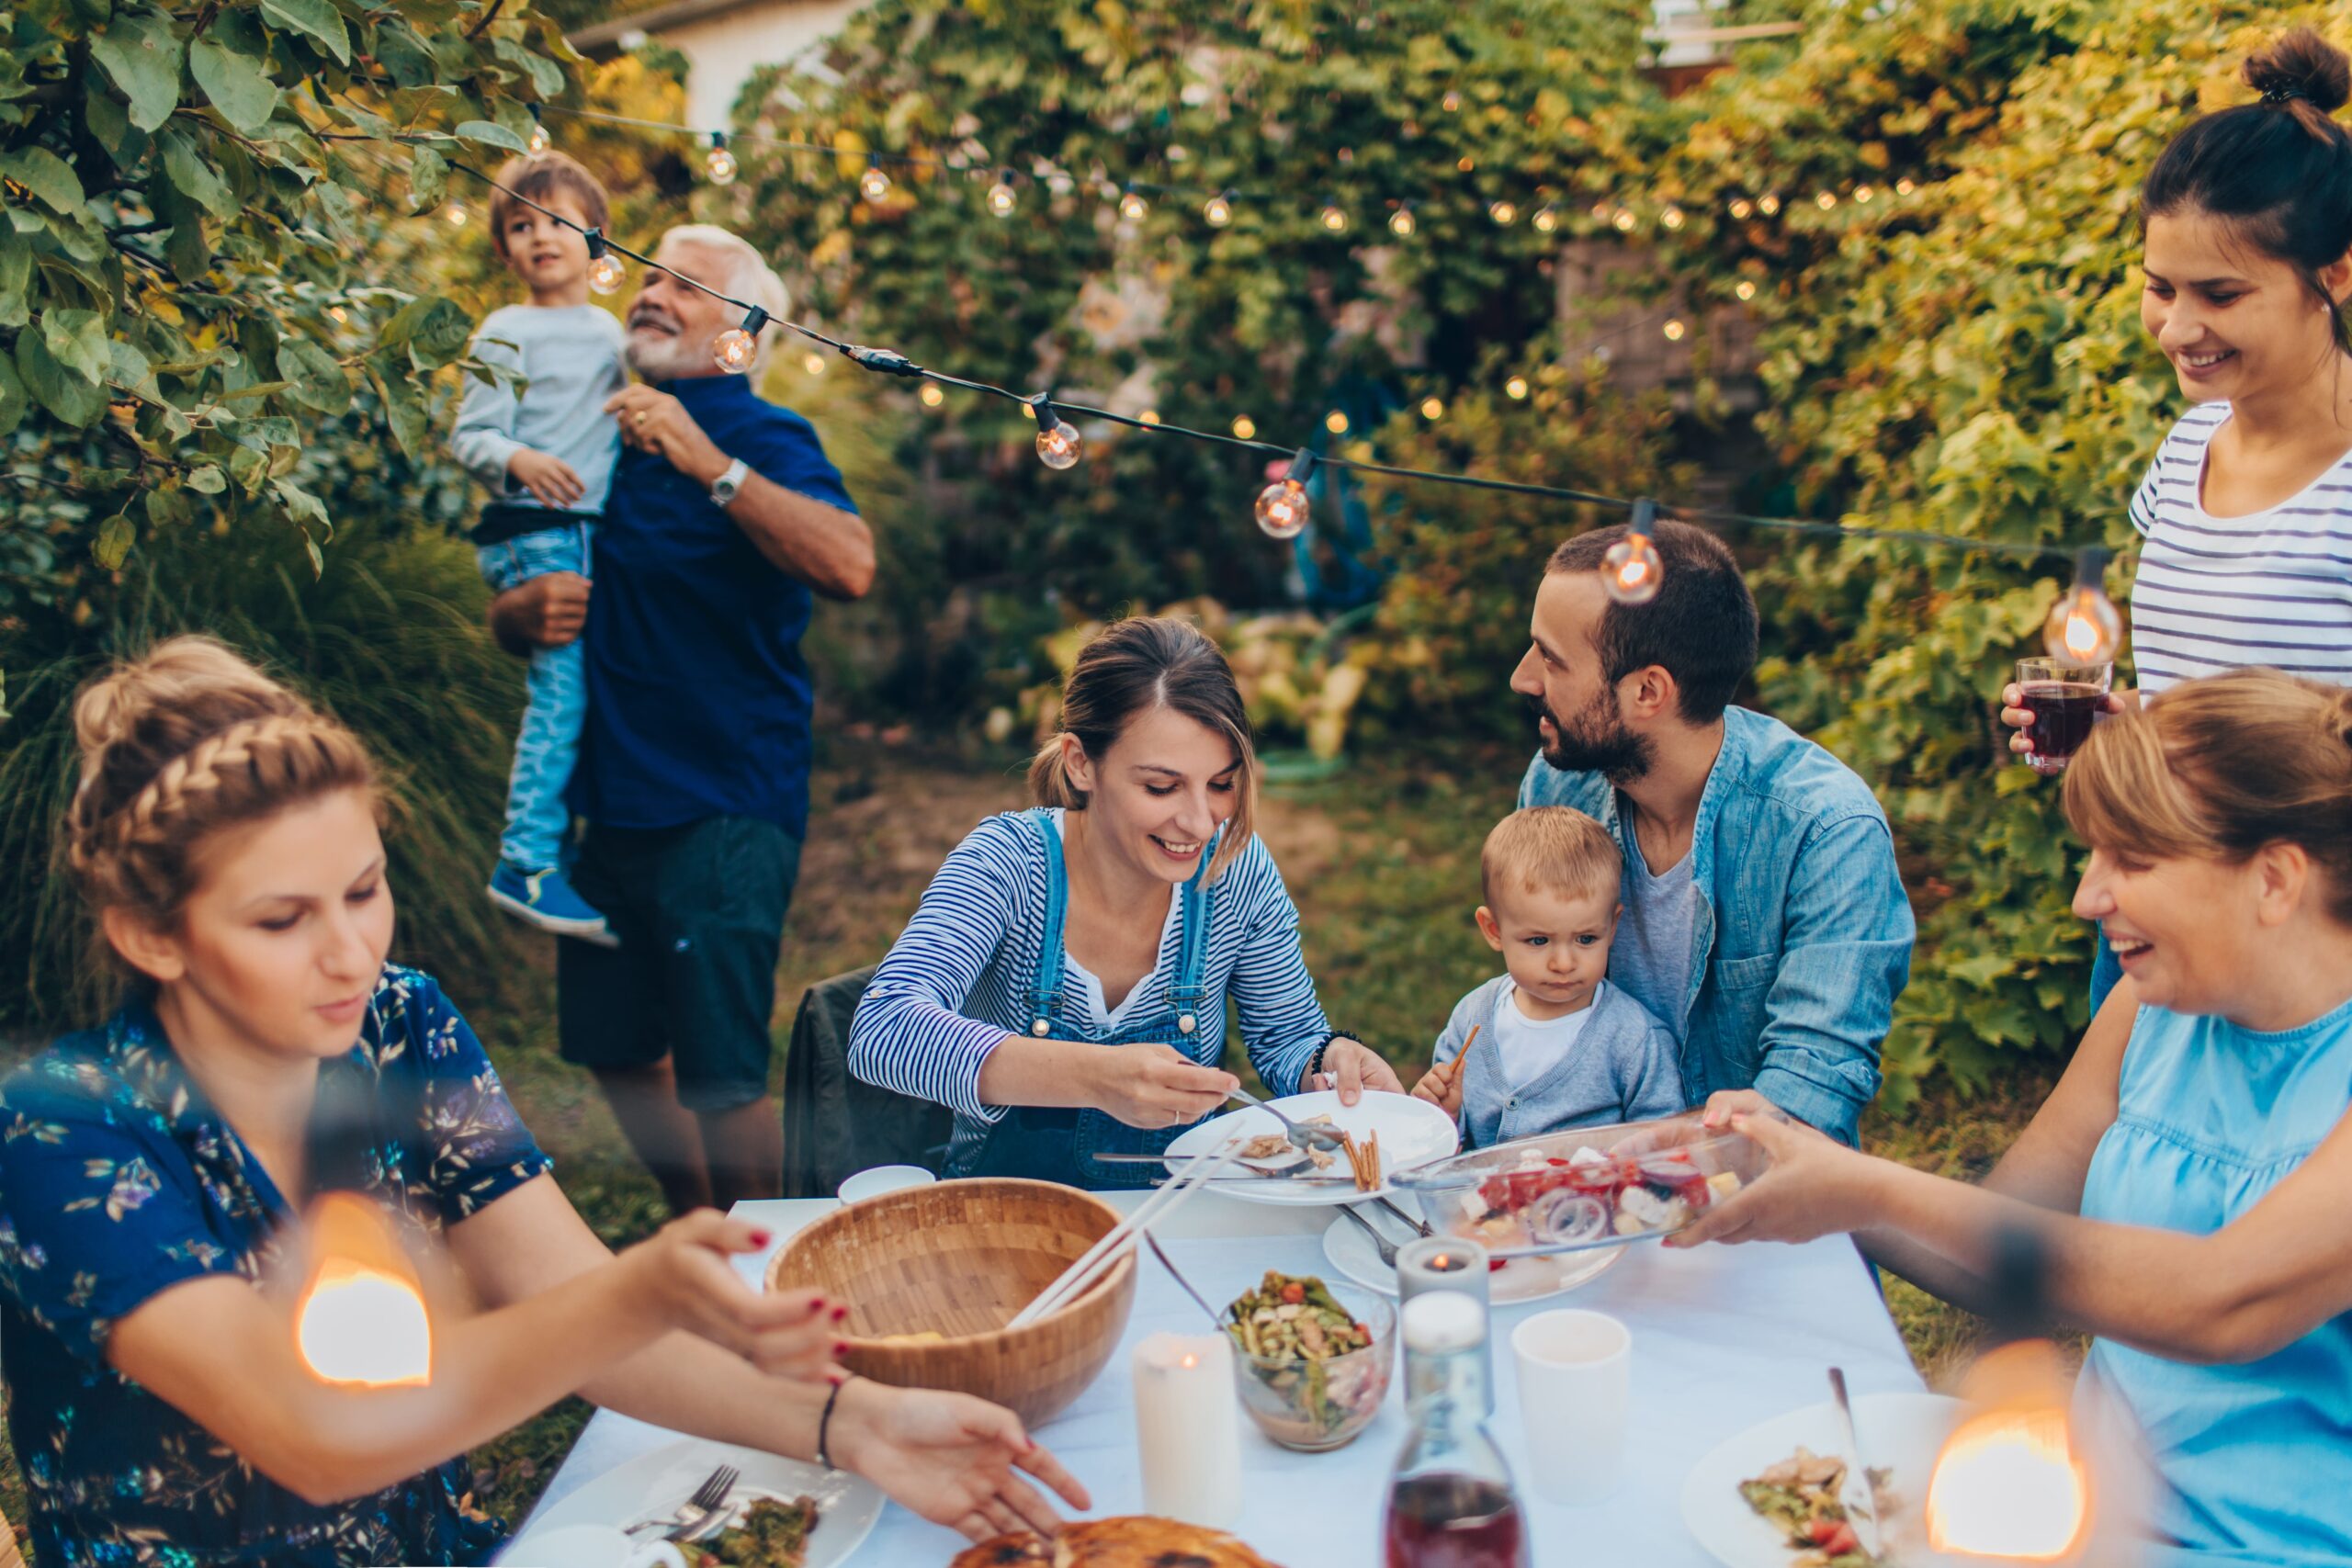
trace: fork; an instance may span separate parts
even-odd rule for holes
[[[661,1539],[675,1541],[687,1540],[700,1532],[723,1512],[726,1500],[741,1475],[738,1467],[722,1464],[715,1469],[682,1506],[679,1520],[660,1529]]]
[[[1371,1237],[1382,1263],[1393,1269],[1396,1262],[1396,1247],[1351,1206],[1344,1203],[1334,1206],[1358,1225]]]
[[[1270,1103],[1237,1087],[1228,1093],[1230,1098],[1264,1111],[1274,1117],[1283,1127],[1291,1143],[1302,1150],[1319,1148],[1335,1151],[1344,1147],[1344,1140],[1340,1134],[1322,1127],[1310,1127],[1294,1121]]]
[[[1433,1235],[1432,1228],[1424,1221],[1417,1220],[1404,1212],[1384,1196],[1372,1201],[1398,1219],[1423,1239]]]

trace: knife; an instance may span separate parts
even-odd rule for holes
[[[1883,1543],[1868,1470],[1860,1449],[1842,1368],[1831,1367],[1827,1373],[1843,1434],[1847,1466],[1838,1498],[1863,1550],[1875,1561],[1883,1555]]]

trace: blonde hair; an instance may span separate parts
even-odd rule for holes
[[[375,805],[375,771],[363,745],[351,731],[210,637],[186,636],[170,639],[88,683],[75,698],[73,717],[83,766],[62,837],[65,863],[93,909],[125,908],[156,929],[170,929],[201,879],[204,845],[224,829],[263,819],[286,807],[343,789],[362,789]]]
[[[1086,810],[1087,795],[1069,779],[1062,737],[1074,735],[1089,758],[1099,763],[1137,715],[1164,706],[1227,738],[1237,757],[1236,805],[1207,872],[1214,884],[1247,845],[1253,832],[1260,772],[1245,706],[1228,664],[1213,641],[1190,622],[1169,617],[1134,616],[1112,624],[1089,641],[1075,661],[1063,688],[1058,731],[1032,760],[1027,779],[1034,798],[1041,805],[1076,811]]]
[[[2352,925],[2352,691],[2253,667],[2188,681],[2147,699],[2142,707],[2098,724],[2065,771],[2063,804],[2075,831],[2094,848],[2152,859],[2191,858],[2243,863],[2266,845],[2287,841],[2301,847],[2325,874],[2327,913],[2339,923]]]
[[[1623,857],[1619,847],[1598,819],[1566,807],[1541,807],[1520,809],[1504,818],[1487,835],[1481,853],[1482,899],[1491,908],[1501,891],[1540,891],[1578,897],[1605,892],[1614,903],[1621,886]]]

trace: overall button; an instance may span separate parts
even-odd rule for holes
[[[1196,1017],[1193,1014],[1188,1012],[1179,1016],[1178,1024],[1180,1032],[1189,1035],[1195,1031],[1197,1024]]]
[[[1046,1037],[1050,1032],[1050,1025],[1047,1020],[1041,1018],[1035,1021],[1031,1027],[1031,1032],[1034,1036],[1041,1038]]]

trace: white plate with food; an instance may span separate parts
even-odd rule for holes
[[[1319,1179],[1295,1181],[1278,1175],[1217,1181],[1212,1190],[1245,1200],[1278,1205],[1322,1205],[1360,1201],[1389,1192],[1388,1178],[1398,1170],[1454,1154],[1460,1145],[1454,1119],[1431,1103],[1401,1094],[1366,1091],[1353,1107],[1343,1107],[1335,1089],[1288,1096],[1270,1102],[1295,1122],[1329,1127],[1354,1140],[1361,1158],[1368,1159],[1377,1137],[1378,1176],[1368,1188],[1351,1179],[1351,1161],[1334,1150],[1311,1161],[1293,1146],[1278,1119],[1257,1106],[1238,1110],[1193,1127],[1170,1143],[1165,1154],[1171,1171],[1181,1170],[1192,1157],[1217,1152],[1230,1137],[1246,1140],[1229,1175],[1295,1171]]]
[[[681,1518],[684,1505],[719,1465],[734,1466],[741,1473],[725,1502],[730,1515],[726,1529],[752,1531],[731,1541],[729,1561],[765,1568],[832,1568],[847,1561],[874,1528],[885,1501],[876,1487],[856,1476],[766,1452],[697,1439],[681,1439],[628,1462],[548,1507],[499,1560],[510,1568],[563,1568],[534,1555],[534,1541],[568,1527],[589,1524],[622,1528]],[[695,1552],[682,1547],[691,1568],[700,1568]],[[794,1517],[814,1507],[814,1525]],[[712,1550],[718,1541],[704,1538],[691,1544]],[[658,1537],[650,1532],[635,1538],[640,1545]]]
[[[1623,1247],[1506,1260],[1489,1275],[1490,1301],[1497,1306],[1513,1305],[1552,1298],[1579,1287],[1614,1266],[1626,1253]],[[1392,1298],[1398,1293],[1395,1268],[1382,1261],[1371,1239],[1351,1220],[1340,1215],[1323,1233],[1323,1250],[1331,1266],[1368,1288]],[[1402,1223],[1390,1216],[1367,1213],[1366,1218],[1398,1246],[1412,1238]]]
[[[1834,1539],[1795,1542],[1804,1519],[1826,1512],[1843,1473],[1843,1440],[1835,1404],[1826,1402],[1769,1420],[1724,1442],[1698,1462],[1687,1478],[1682,1492],[1682,1517],[1700,1544],[1727,1568],[1785,1568],[1836,1560],[1830,1547],[1847,1543]],[[1874,1478],[1884,1526],[1883,1560],[1919,1568],[1943,1560],[1928,1550],[1923,1502],[1934,1461],[1964,1411],[1961,1401],[1942,1395],[1919,1393],[1865,1394],[1851,1400],[1857,1441]]]

